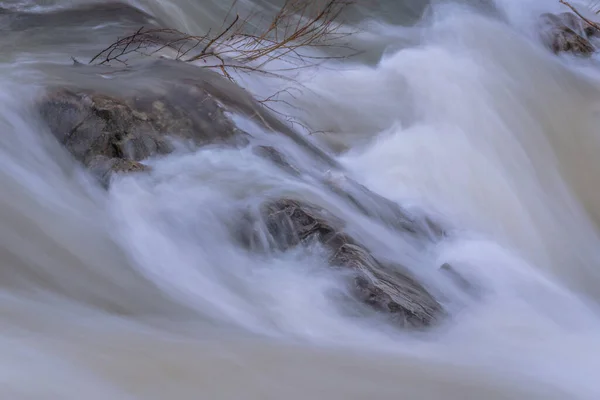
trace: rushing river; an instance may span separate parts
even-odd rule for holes
[[[8,0],[0,3],[8,10],[36,12],[40,18],[0,24],[0,399],[328,399],[447,399],[600,399],[600,339],[600,60],[556,56],[542,46],[535,31],[540,13],[567,11],[554,0],[488,0],[453,2],[406,0],[368,1],[349,12],[350,46],[362,52],[354,57],[330,60],[317,67],[288,71],[291,81],[250,73],[238,81],[261,99],[294,82],[300,87],[272,107],[311,126],[311,139],[335,156],[348,174],[384,197],[435,215],[455,228],[452,238],[424,250],[339,204],[354,231],[380,252],[410,268],[443,303],[449,314],[445,322],[424,333],[400,331],[376,314],[356,315],[343,295],[346,289],[319,249],[292,251],[266,258],[250,254],[232,240],[227,230],[240,203],[258,201],[267,193],[288,193],[335,207],[335,202],[309,181],[295,180],[248,151],[209,147],[152,159],[152,173],[118,178],[106,192],[54,139],[31,105],[45,83],[64,78],[60,68],[93,56],[117,37],[140,27],[135,14],[79,11],[66,16],[52,12],[89,4],[88,0]],[[232,4],[224,0],[130,0],[131,4],[171,27],[198,34],[221,25]],[[438,267],[448,261],[479,293],[472,297],[438,275]],[[238,12],[274,13],[272,4],[264,0],[238,1]],[[240,119],[246,130],[261,130]]]

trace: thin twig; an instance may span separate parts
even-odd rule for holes
[[[224,30],[217,36],[208,42],[208,43],[203,49],[200,53],[200,57],[207,53],[206,52],[213,44],[219,40],[231,30],[233,26],[237,23],[239,19],[239,15],[236,15],[236,17],[232,23]],[[197,56],[187,61],[193,61],[198,60],[199,56]]]
[[[238,13],[233,21],[214,35],[210,31],[202,36],[189,35],[174,29],[153,28],[149,29],[139,28],[134,34],[117,40],[92,58],[89,63],[108,64],[115,61],[127,65],[126,56],[135,53],[145,56],[155,55],[165,49],[172,49],[175,53],[174,58],[187,62],[203,61],[205,65],[198,65],[203,68],[215,68],[221,71],[226,78],[235,80],[228,70],[247,72],[256,72],[286,79],[290,78],[275,73],[317,66],[326,60],[344,59],[350,56],[308,54],[301,49],[310,47],[326,49],[334,47],[346,50],[350,47],[339,41],[352,33],[339,31],[342,24],[339,20],[343,9],[357,0],[286,0],[269,22],[267,28],[251,32],[248,28],[253,26],[250,20],[250,16],[241,21]],[[291,68],[265,69],[268,64],[277,60],[289,64]],[[202,50],[195,53],[201,45]],[[276,101],[273,96],[270,101]],[[232,6],[227,15],[232,11]]]
[[[573,6],[568,2],[564,0],[559,0],[560,3],[568,7],[569,8],[578,16],[585,22],[594,28],[598,30],[600,30],[600,25],[592,21],[591,21],[585,17]]]

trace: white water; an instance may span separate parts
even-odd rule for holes
[[[555,57],[543,48],[531,30],[540,12],[563,10],[550,0],[498,0],[495,17],[457,4],[437,4],[415,28],[370,21],[352,43],[383,55],[376,64],[349,60],[293,75],[304,87],[292,100],[295,109],[281,109],[330,134],[316,135],[325,145],[348,150],[337,157],[352,176],[379,194],[438,215],[457,229],[451,239],[424,251],[331,199],[317,185],[291,178],[247,150],[201,149],[151,161],[155,170],[148,176],[123,177],[106,193],[61,149],[28,105],[49,68],[39,60],[69,63],[68,54],[87,54],[82,43],[102,48],[101,35],[87,35],[75,28],[42,27],[29,38],[25,32],[1,41],[13,44],[2,56],[0,89],[0,397],[8,399],[428,399],[599,399],[600,387],[596,374],[600,367],[600,235],[600,166],[599,155],[600,67],[598,61]],[[359,306],[346,299],[342,279],[326,267],[324,252],[299,250],[266,259],[248,253],[233,242],[225,226],[235,222],[236,208],[284,192],[341,210],[354,232],[379,252],[408,266],[443,302],[451,315],[443,325],[420,335],[399,332],[376,315],[355,312]],[[194,31],[223,16],[227,6],[187,0],[145,0],[139,5],[178,28]],[[478,298],[468,297],[436,273],[442,263],[449,262],[478,288]],[[243,82],[260,98],[290,83],[250,75]],[[276,144],[301,160],[303,155],[283,139]],[[57,45],[40,40],[44,35],[60,37]]]

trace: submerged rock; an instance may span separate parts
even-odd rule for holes
[[[447,228],[439,221],[434,220],[431,216],[419,211],[409,210],[397,203],[375,193],[359,183],[342,173],[329,173],[324,176],[311,176],[314,180],[320,182],[324,188],[362,214],[401,234],[406,234],[423,241],[436,242],[447,236]],[[281,152],[273,147],[261,145],[254,148],[254,153],[268,160],[283,171],[297,178],[303,174],[310,174],[310,171],[304,170],[294,164]]]
[[[307,203],[289,199],[281,199],[265,203],[261,209],[262,220],[268,235],[268,245],[279,250],[284,251],[299,245],[317,242],[324,246],[330,253],[329,263],[333,267],[347,269],[352,277],[351,289],[357,298],[380,311],[388,313],[403,326],[416,328],[430,325],[443,314],[442,307],[423,286],[418,283],[405,268],[397,264],[384,263],[374,258],[367,248],[353,238],[344,231],[344,222],[332,214],[321,208]],[[255,239],[250,241],[254,243],[260,241]]]
[[[585,28],[584,23],[579,16],[569,12],[558,14],[559,15],[546,13],[541,16],[540,25],[540,33],[543,43],[556,54],[566,52],[578,55],[588,56],[596,50],[590,41],[588,35],[595,32]]]

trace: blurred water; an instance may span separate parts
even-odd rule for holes
[[[44,84],[63,81],[93,83],[90,76],[70,72],[71,57],[87,60],[117,37],[154,21],[197,34],[220,25],[231,5],[227,2],[182,0],[142,0],[130,3],[146,12],[97,7],[66,15],[58,11],[92,4],[82,1],[3,1],[3,7],[42,13],[17,19],[0,15],[2,54],[0,58],[0,298],[0,394],[6,399],[198,399],[305,399],[598,399],[600,388],[594,373],[600,366],[599,272],[600,166],[597,128],[600,93],[597,61],[553,56],[541,46],[532,28],[540,13],[562,11],[560,4],[541,0],[367,3],[351,11],[348,24],[360,30],[348,40],[365,54],[305,70],[288,71],[298,90],[273,107],[323,132],[310,137],[335,154],[347,173],[381,195],[438,216],[457,229],[453,238],[424,248],[356,212],[309,179],[289,176],[249,150],[205,148],[151,160],[153,173],[116,179],[107,193],[56,143],[31,106]],[[377,253],[407,266],[444,304],[450,314],[447,322],[427,333],[405,333],[349,300],[342,277],[327,267],[323,249],[297,250],[268,257],[250,254],[233,240],[227,227],[236,224],[236,209],[287,194],[335,209],[349,222],[349,229]],[[237,123],[253,134],[256,141],[271,143],[318,176],[323,174],[293,142],[264,132],[239,116]],[[262,75],[243,75],[238,81],[261,99],[294,83]],[[479,297],[468,297],[436,272],[447,261],[478,288]],[[240,14],[260,7],[268,14],[275,3],[244,1],[237,3]],[[122,80],[101,81],[110,90],[124,90]]]

